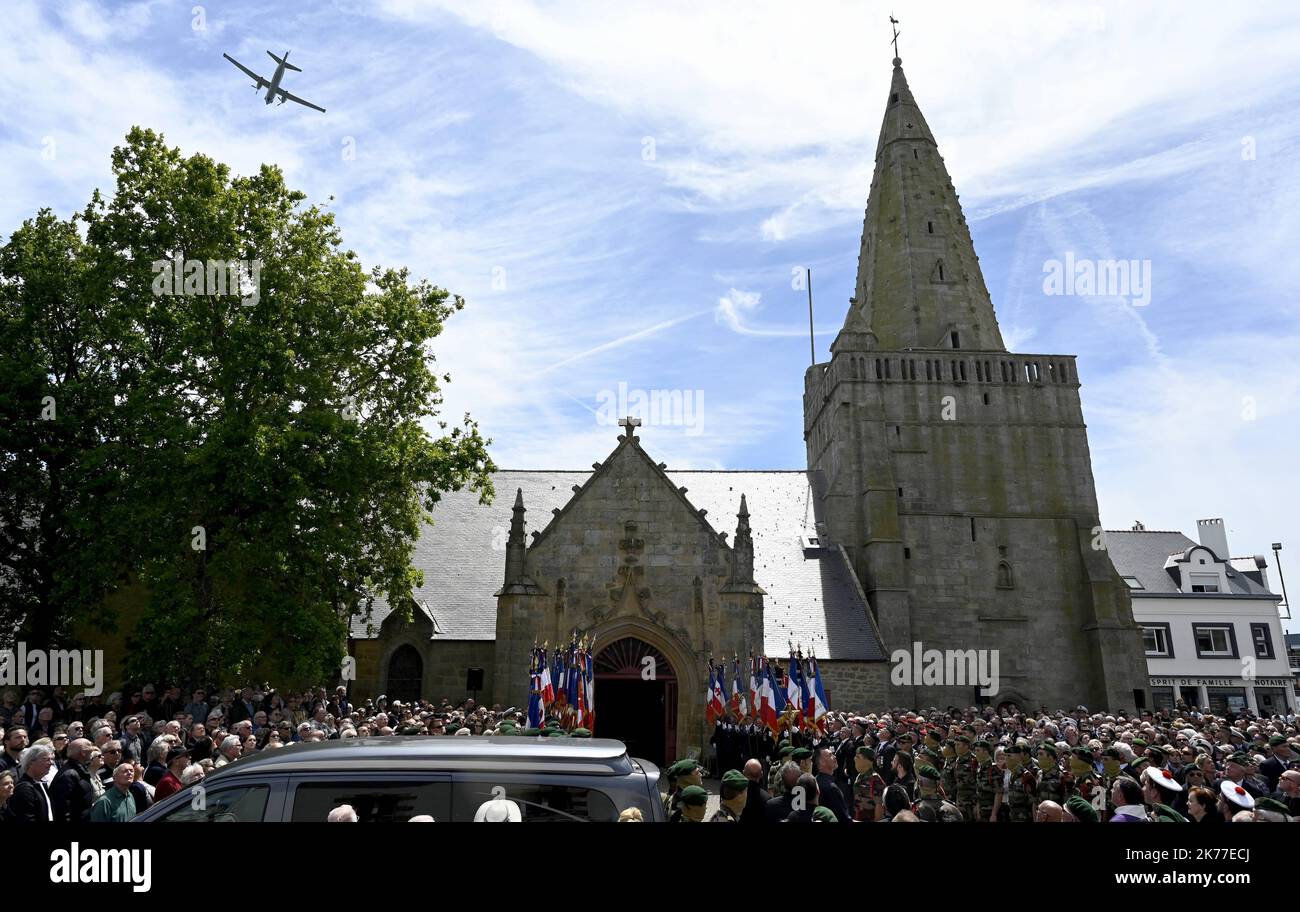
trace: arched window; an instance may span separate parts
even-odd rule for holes
[[[1002,589],[1015,589],[1012,569],[1010,565],[1007,561],[1003,560],[999,562],[997,573],[997,580],[996,587]]]

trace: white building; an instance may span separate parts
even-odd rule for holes
[[[1178,532],[1148,531],[1140,523],[1128,531],[1107,531],[1105,540],[1112,562],[1131,590],[1134,619],[1143,627],[1151,694],[1156,709],[1171,707],[1178,701],[1219,714],[1246,710],[1262,714],[1296,710],[1296,697],[1278,607],[1282,597],[1270,590],[1266,557],[1231,558],[1222,519],[1198,520],[1199,543]]]

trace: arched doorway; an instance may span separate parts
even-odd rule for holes
[[[404,703],[415,700],[422,696],[423,660],[416,648],[409,644],[402,644],[392,655],[388,664],[386,695],[390,701],[399,700]]]
[[[629,755],[645,759],[662,766],[676,756],[678,683],[675,669],[659,649],[635,637],[623,637],[601,649],[594,661],[597,729],[595,735],[621,740],[627,745]]]

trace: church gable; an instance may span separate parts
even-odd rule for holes
[[[564,507],[556,510],[543,530],[536,534],[528,549],[528,566],[539,585],[552,592],[563,579],[566,601],[614,607],[622,603],[624,585],[632,583],[637,591],[653,586],[675,585],[680,576],[690,585],[698,577],[701,588],[717,589],[730,571],[730,547],[707,519],[707,512],[694,507],[685,492],[642,450],[638,437],[621,435],[619,445],[582,485],[573,485],[573,495]]]

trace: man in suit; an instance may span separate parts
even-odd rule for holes
[[[771,800],[770,794],[762,788],[763,770],[761,762],[757,759],[751,758],[745,762],[743,773],[748,782],[746,802],[740,816],[740,823],[765,823],[765,811],[767,803]]]
[[[835,779],[835,772],[837,765],[835,753],[828,745],[818,749],[815,759],[816,779],[820,795],[819,804],[828,808],[834,813],[837,822],[849,823],[852,819],[842,792]]]
[[[24,750],[19,763],[20,777],[13,794],[8,803],[8,808],[13,814],[12,820],[16,822],[37,823],[50,823],[54,821],[53,807],[43,780],[53,762],[54,754],[52,748],[42,745],[34,745]]]
[[[1268,745],[1271,754],[1259,767],[1259,773],[1265,779],[1270,793],[1276,791],[1282,774],[1295,759],[1295,755],[1285,737],[1275,734],[1269,738]]]
[[[786,762],[781,768],[779,778],[783,788],[782,794],[769,800],[765,807],[765,813],[766,821],[770,823],[778,823],[783,821],[792,813],[793,791],[798,783],[801,772],[798,765],[793,762]]]

